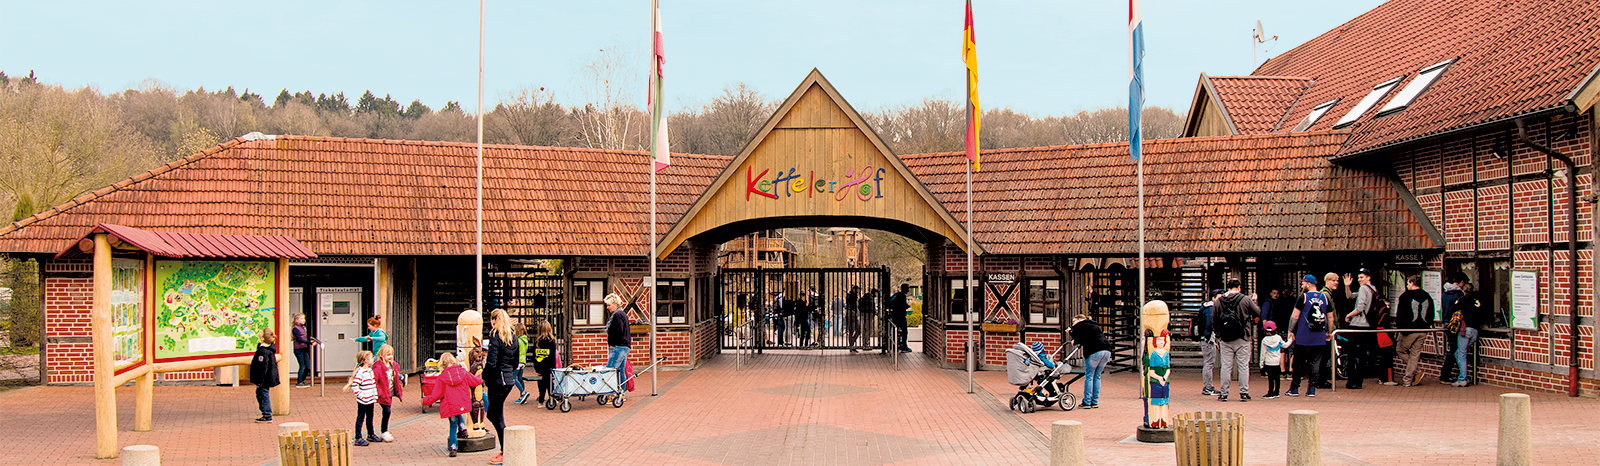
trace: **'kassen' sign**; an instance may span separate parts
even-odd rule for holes
[[[841,177],[833,179],[819,178],[814,170],[799,172],[797,168],[779,169],[769,178],[775,169],[766,169],[758,174],[753,171],[753,167],[747,167],[745,200],[751,200],[753,195],[775,200],[797,196],[814,197],[820,194],[824,196],[832,196],[835,201],[842,201],[852,197],[860,201],[868,201],[884,197],[881,185],[886,169],[869,165],[862,167],[852,167]]]

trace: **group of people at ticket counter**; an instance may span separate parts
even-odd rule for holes
[[[1454,276],[1443,287],[1442,304],[1422,289],[1421,276],[1406,277],[1406,289],[1393,304],[1381,295],[1370,270],[1362,268],[1353,276],[1327,273],[1320,287],[1316,275],[1303,275],[1298,290],[1271,290],[1267,299],[1258,302],[1258,295],[1241,293],[1239,279],[1228,280],[1225,289],[1210,292],[1210,300],[1191,321],[1190,335],[1202,345],[1202,396],[1216,396],[1221,403],[1229,400],[1233,381],[1238,381],[1238,401],[1251,402],[1249,384],[1252,355],[1268,385],[1264,399],[1274,399],[1282,395],[1315,397],[1319,388],[1331,388],[1332,370],[1339,370],[1347,389],[1362,389],[1367,379],[1376,377],[1382,385],[1408,387],[1421,383],[1420,358],[1426,342],[1433,337],[1448,355],[1441,368],[1440,383],[1461,387],[1469,385],[1467,356],[1487,318],[1466,277]],[[1169,313],[1164,302],[1154,301],[1143,306],[1145,424],[1149,428],[1169,428],[1167,407],[1171,394]],[[1337,338],[1339,362],[1332,361],[1332,347]],[[1282,378],[1290,379],[1287,391],[1280,392]],[[1214,384],[1213,373],[1220,369],[1221,384]],[[1367,332],[1334,332],[1339,329]],[[1435,320],[1436,309],[1444,319]]]
[[[824,337],[833,337],[836,345],[842,336],[844,346],[853,354],[869,347],[881,318],[877,308],[881,296],[877,288],[865,289],[853,284],[845,295],[829,297],[819,294],[815,286],[796,293],[772,290],[768,299],[763,300],[753,296],[744,296],[727,317],[735,320],[732,331],[740,339],[753,341],[750,346],[760,349],[776,346],[815,348],[824,346]],[[912,352],[907,343],[910,284],[902,283],[897,291],[888,298],[882,317],[895,333],[894,338],[900,352]]]

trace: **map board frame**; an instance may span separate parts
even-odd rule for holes
[[[149,323],[152,319],[149,296],[150,284],[149,276],[150,264],[143,258],[134,259],[112,258],[113,275],[112,282],[111,308],[113,353],[113,373],[119,375],[147,364],[151,361],[147,343],[150,339]]]
[[[281,315],[281,300],[285,298],[278,293],[278,281],[284,277],[278,277],[278,263],[273,260],[247,259],[233,260],[178,260],[156,259],[151,266],[152,290],[150,312],[151,319],[146,331],[151,343],[151,353],[148,359],[157,363],[231,358],[252,355],[260,341],[260,334],[246,336],[242,349],[236,346],[231,350],[195,351],[164,348],[162,337],[170,335],[176,329],[162,320],[163,312],[167,305],[166,298],[169,291],[180,292],[169,288],[169,284],[165,283],[172,273],[189,265],[220,264],[224,267],[251,264],[261,267],[265,272],[265,279],[262,283],[263,292],[267,295],[255,307],[257,315],[263,318],[264,322],[249,322],[245,325],[275,332]],[[164,271],[164,266],[172,269]]]

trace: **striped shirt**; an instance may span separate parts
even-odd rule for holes
[[[376,386],[376,382],[373,370],[369,367],[356,367],[349,382],[359,404],[368,405],[375,403],[378,397]]]

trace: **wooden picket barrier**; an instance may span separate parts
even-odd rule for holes
[[[1176,415],[1173,419],[1174,441],[1178,465],[1207,466],[1242,465],[1242,423],[1243,415],[1239,413],[1221,412],[1195,412]]]
[[[303,431],[278,434],[279,460],[281,466],[347,466],[351,465],[350,454],[350,434],[348,430],[340,429],[336,430]]]

